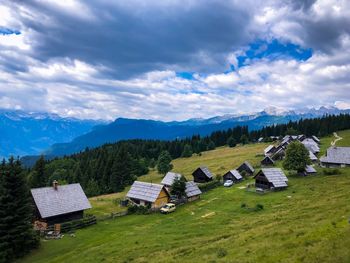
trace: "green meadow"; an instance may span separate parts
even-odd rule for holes
[[[229,188],[219,187],[203,194],[200,200],[181,206],[172,214],[130,215],[111,220],[100,221],[97,225],[77,231],[75,237],[66,236],[60,240],[42,241],[41,247],[19,262],[172,262],[344,262],[350,262],[350,168],[341,169],[341,174],[332,176],[323,175],[322,168],[318,168],[318,175],[306,177],[290,177],[288,190],[260,195],[243,189],[246,184],[253,180],[248,180]],[[174,171],[184,174],[189,180],[193,170],[200,165],[207,165],[214,174],[223,175],[227,170],[235,168],[245,160],[249,160],[255,167],[259,167],[260,155],[267,144],[253,144],[232,148],[225,147],[203,153],[199,156],[173,160]],[[116,199],[122,198],[127,190],[122,193],[90,198],[93,208],[90,212],[100,217],[121,210]],[[138,179],[145,181],[159,182],[162,178],[154,170]],[[350,131],[338,132],[343,139],[338,142],[338,146],[350,146]],[[324,152],[334,138],[330,136],[322,140],[322,151]],[[260,210],[254,209],[258,204],[264,207]]]

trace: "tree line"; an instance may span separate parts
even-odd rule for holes
[[[127,140],[105,145],[94,149],[87,149],[83,152],[45,162],[44,157],[39,159],[33,169],[27,171],[28,178],[31,187],[39,187],[51,185],[52,181],[56,180],[63,184],[79,182],[88,196],[92,196],[121,191],[138,177],[148,173],[149,169],[157,167],[158,171],[163,174],[172,169],[171,160],[180,157],[189,157],[193,154],[200,154],[204,151],[212,150],[218,147],[227,145],[234,148],[238,143],[243,144],[257,141],[261,136],[267,140],[272,136],[283,136],[287,134],[299,134],[324,136],[333,132],[350,128],[350,115],[341,114],[341,115],[331,115],[313,119],[303,119],[298,121],[264,127],[259,130],[249,131],[248,126],[239,126],[221,131],[216,131],[207,136],[194,135],[188,138],[169,141],[153,140]]]

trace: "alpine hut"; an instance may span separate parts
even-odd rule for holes
[[[186,187],[185,192],[187,199],[190,202],[199,199],[201,194],[203,193],[201,191],[195,182],[191,181],[188,182],[186,182]]]
[[[261,162],[261,165],[264,166],[272,166],[274,165],[274,161],[270,156],[266,156]]]
[[[155,209],[159,208],[163,206],[169,202],[170,196],[164,185],[137,181],[135,181],[128,192],[126,197],[134,203],[138,205],[144,206]]]
[[[182,174],[172,172],[168,172],[163,179],[162,178],[161,184],[167,187],[167,188],[171,188],[171,187],[173,184],[175,180],[180,180],[182,178],[186,178],[181,175]]]
[[[237,171],[239,171],[242,176],[242,174],[243,172],[248,174],[249,175],[253,175],[254,171],[255,171],[251,164],[247,161],[243,162],[237,169]]]
[[[254,178],[255,178],[255,186],[258,188],[268,189],[279,190],[286,188],[288,185],[287,186],[288,179],[280,168],[263,168],[258,172]]]
[[[52,187],[47,187],[37,188],[31,189],[31,193],[35,206],[35,216],[37,220],[45,222],[49,225],[57,224],[65,222],[83,218],[84,211],[91,208],[91,205],[79,183],[73,184],[63,185],[59,185],[57,181],[54,181]]]
[[[273,145],[270,145],[264,149],[264,154],[265,156],[269,156],[275,153],[276,149],[277,148]]]
[[[350,166],[350,147],[331,147],[327,149],[326,156],[324,156],[320,158],[321,166],[326,167],[345,167]]]
[[[223,175],[223,179],[224,181],[231,180],[235,183],[242,181],[243,179],[242,175],[235,169],[233,170],[231,170],[227,172],[227,173]]]
[[[305,168],[305,170],[304,174],[306,175],[313,174],[317,173],[316,169],[312,166],[311,165],[307,165]]]
[[[205,183],[210,181],[213,180],[213,176],[211,172],[209,171],[208,167],[204,166],[200,166],[202,167],[197,168],[192,174],[194,178],[194,182],[199,183]]]

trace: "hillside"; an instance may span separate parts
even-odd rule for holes
[[[247,182],[228,188],[220,187],[203,194],[201,200],[179,207],[175,213],[168,215],[155,214],[149,215],[132,215],[112,220],[103,221],[92,227],[77,231],[75,239],[66,235],[62,240],[42,242],[42,247],[20,262],[227,262],[348,262],[350,258],[350,230],[348,221],[350,214],[350,168],[345,168],[338,176],[323,176],[320,168],[317,176],[303,177],[290,177],[288,190],[261,195],[240,189]],[[261,144],[232,148],[221,148],[186,159],[174,159],[174,170],[189,177],[193,169],[201,164],[206,164],[216,174],[222,174],[225,170],[236,167],[241,161],[247,159],[256,165],[261,157],[256,156],[267,145]],[[349,146],[350,130],[338,133],[343,139],[336,145]],[[263,211],[255,212],[240,208],[244,202],[249,208],[261,203],[264,207]],[[146,181],[160,181],[160,176],[153,172],[141,178]],[[93,213],[103,213],[105,208],[96,206],[95,198]],[[323,148],[326,148],[333,137],[322,139]],[[116,196],[110,195],[109,198],[121,197],[122,193]]]

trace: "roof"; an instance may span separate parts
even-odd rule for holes
[[[42,218],[46,218],[65,214],[79,211],[89,209],[92,207],[86,196],[80,184],[78,183],[76,184],[71,184],[67,185],[57,186],[57,191],[52,187],[36,188],[30,190],[37,208]]]
[[[316,173],[317,172],[313,166],[309,165],[308,164],[305,168],[305,172],[308,173]]]
[[[331,147],[327,149],[327,151],[326,156],[320,158],[320,161],[324,163],[344,164],[350,165],[350,147]]]
[[[245,165],[246,165],[253,174],[255,170],[254,169],[251,164],[247,161],[246,161],[240,166]]]
[[[310,160],[314,161],[318,160],[318,159],[312,151],[309,151],[309,156]]]
[[[316,141],[310,138],[307,138],[303,140],[302,143],[305,144],[310,144],[318,146],[317,142],[314,142]]]
[[[320,150],[319,146],[312,140],[313,143],[308,142],[307,140],[307,143],[305,139],[302,143],[303,143],[303,144],[307,149],[313,153],[318,153]]]
[[[175,179],[179,179],[183,176],[180,174],[172,172],[168,172],[163,179],[162,178],[161,184],[171,186],[174,182]]]
[[[273,145],[269,145],[269,146],[265,148],[265,151],[264,149],[265,154],[269,152],[276,147]]]
[[[258,139],[258,142],[262,142],[264,139],[265,138],[261,137]]]
[[[313,135],[312,138],[315,142],[320,143],[320,139],[317,137]]]
[[[235,169],[234,170],[230,170],[229,173],[230,173],[238,180],[242,179],[243,178],[239,172]]]
[[[191,181],[190,182],[186,182],[186,187],[185,191],[186,195],[188,198],[191,197],[198,195],[200,195],[202,192],[201,191],[195,182]]]
[[[268,181],[275,187],[287,187],[288,178],[285,175],[283,171],[279,168],[262,168],[260,172],[264,174]]]
[[[156,201],[160,193],[163,188],[165,189],[163,185],[137,181],[135,181],[128,192],[126,196],[126,197],[131,198],[137,199],[145,201],[152,202],[152,203]]]
[[[262,162],[266,159],[270,161],[272,162],[270,163],[274,163],[274,161],[271,157],[267,156],[265,157],[264,157],[262,161],[260,162]]]
[[[198,168],[195,170],[201,169],[199,170],[203,170],[202,171],[208,178],[212,178],[213,176],[211,172],[210,172],[208,167],[204,166],[202,166]]]

